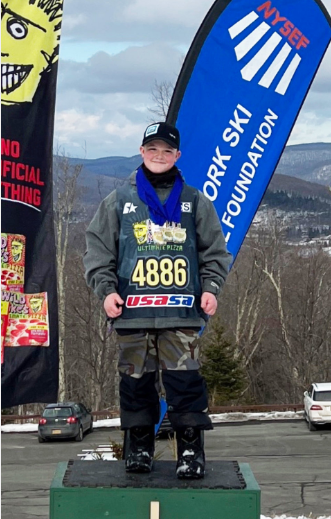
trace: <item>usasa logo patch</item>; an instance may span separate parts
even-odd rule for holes
[[[237,61],[244,60],[245,56],[250,53],[249,60],[240,70],[242,78],[247,81],[257,80],[259,85],[266,88],[274,88],[275,92],[281,95],[285,95],[301,61],[301,57],[297,51],[301,51],[309,45],[310,41],[295,25],[291,20],[284,16],[273,6],[271,1],[266,1],[257,8],[258,15],[254,10],[245,16],[228,29],[231,38],[237,44],[234,48]],[[268,24],[261,18],[268,20]]]
[[[195,299],[195,297],[191,295],[186,295],[172,294],[168,295],[162,294],[155,294],[153,295],[145,295],[139,296],[133,295],[129,295],[126,300],[126,307],[130,308],[137,307],[192,307]]]

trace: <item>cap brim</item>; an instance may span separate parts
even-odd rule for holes
[[[148,143],[155,140],[160,140],[165,142],[175,149],[178,149],[178,147],[171,141],[165,138],[159,136],[151,135],[143,140],[142,146],[143,146]]]

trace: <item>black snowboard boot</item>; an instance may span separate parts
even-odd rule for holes
[[[177,451],[178,459],[176,469],[176,474],[179,479],[199,479],[204,477],[205,471],[204,437],[204,432],[192,427],[188,427],[184,429],[176,430],[177,446]]]
[[[148,426],[146,427],[134,427],[129,429],[129,445],[125,463],[127,472],[151,472],[153,461],[155,436],[154,431],[154,426]]]

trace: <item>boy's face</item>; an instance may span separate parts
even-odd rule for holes
[[[174,165],[181,155],[180,151],[161,140],[154,140],[140,147],[140,152],[143,159],[145,165],[151,172],[155,174],[159,174],[164,173],[170,170]]]

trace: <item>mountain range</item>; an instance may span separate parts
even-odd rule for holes
[[[279,162],[276,173],[289,175],[295,177],[308,181],[331,186],[331,143],[312,143],[310,144],[304,144],[289,146],[286,147]]]
[[[318,198],[331,204],[331,143],[313,143],[287,146],[282,155],[268,188],[268,193],[284,192],[298,195],[303,198]],[[81,164],[83,168],[79,178],[79,184],[82,189],[83,203],[95,206],[133,171],[141,162],[140,154],[129,157],[116,156],[92,159],[69,158],[69,164],[74,165]]]

